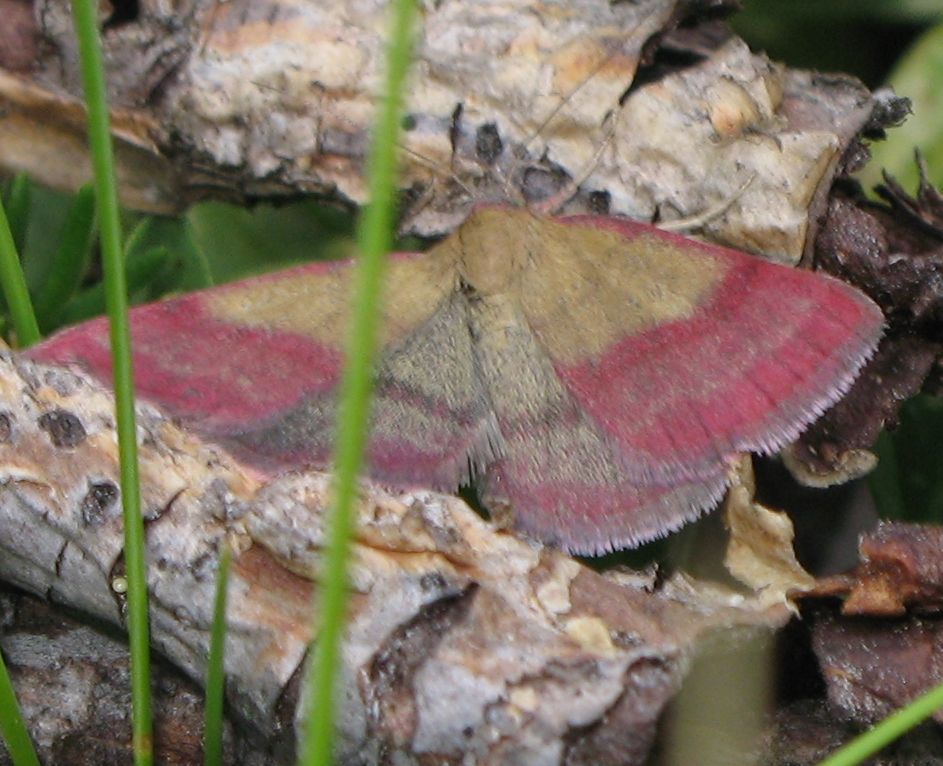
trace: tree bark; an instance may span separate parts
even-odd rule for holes
[[[449,0],[423,6],[408,97],[399,184],[404,204],[403,230],[426,235],[448,233],[479,199],[537,202],[563,194],[565,212],[606,211],[643,220],[684,218],[716,210],[701,226],[710,239],[789,262],[797,261],[811,240],[820,202],[853,139],[893,98],[873,96],[853,78],[789,70],[756,53],[711,18],[733,7],[727,0],[648,0],[644,2],[504,0],[490,5]],[[169,5],[159,0],[142,0],[133,19],[103,12],[105,53],[124,203],[140,209],[169,214],[208,194],[243,200],[315,193],[345,204],[360,205],[366,201],[365,161],[374,111],[382,84],[386,2],[335,3],[324,0],[195,0]],[[75,42],[65,0],[35,0],[33,38],[41,43],[30,67],[0,72],[0,169],[23,170],[52,185],[74,189],[89,176]]]

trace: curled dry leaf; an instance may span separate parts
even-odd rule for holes
[[[856,569],[848,574],[824,578],[806,595],[810,597],[837,596],[842,598],[842,614],[848,616],[901,616],[909,612],[936,613],[943,610],[943,527],[937,526],[881,522],[875,531],[862,537],[859,544],[860,562]]]
[[[753,500],[754,486],[752,467],[749,456],[741,460],[737,470],[738,477],[729,488],[723,507],[726,525],[730,533],[724,564],[732,575],[756,592],[757,598],[770,605],[777,603],[789,604],[788,595],[812,587],[814,580],[796,560],[793,545],[794,533],[792,523],[786,514],[768,509]]]
[[[860,726],[871,725],[909,703],[918,696],[943,681],[943,625],[938,618],[943,610],[943,529],[936,526],[881,523],[873,533],[863,536],[860,543],[861,564],[850,574],[826,578],[802,596],[804,611],[813,619],[812,644],[825,682],[831,711],[840,718]],[[842,600],[841,613],[835,615],[827,603],[837,597]],[[929,732],[938,742],[929,752],[939,752],[939,733]],[[935,720],[943,724],[943,715],[936,713]]]
[[[773,763],[814,764],[859,730],[887,717],[943,681],[943,590],[943,531],[940,527],[884,522],[860,540],[861,562],[852,573],[821,579],[814,588],[799,596],[807,631],[811,624],[811,644],[824,685],[825,706],[818,689],[808,683],[802,698],[777,711],[769,737],[768,755]],[[939,726],[931,725],[913,733],[896,747],[882,752],[882,763],[916,766],[936,762],[943,746],[943,734]],[[943,723],[943,714],[933,716],[937,724]],[[833,605],[836,599],[841,601],[840,613]]]

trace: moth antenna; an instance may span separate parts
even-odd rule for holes
[[[442,165],[416,151],[409,148],[401,143],[396,144],[400,150],[414,158],[422,165],[432,171],[434,181],[438,178],[449,178],[459,186],[471,197],[474,193],[472,189],[465,184],[451,169],[443,169]]]
[[[490,169],[501,185],[504,190],[504,196],[516,206],[527,207],[527,202],[521,190],[515,186],[501,165],[495,165]]]
[[[603,126],[605,134],[599,146],[585,168],[565,183],[563,187],[549,198],[537,203],[527,201],[519,188],[514,185],[503,167],[499,164],[492,166],[491,171],[504,190],[504,198],[517,205],[526,206],[538,215],[551,216],[559,213],[561,208],[577,193],[582,185],[594,172],[604,151],[611,145],[615,135],[615,127],[612,121],[610,111]],[[532,145],[546,128],[581,89],[585,86],[618,55],[619,50],[614,50],[600,61],[568,94],[561,98],[557,104],[531,134],[520,146],[528,153]],[[459,182],[471,197],[473,193],[463,184]]]
[[[625,40],[619,40],[620,44],[606,56],[599,61],[596,66],[583,77],[565,96],[561,97],[558,103],[523,143],[523,147],[526,151],[546,128],[581,89],[585,86],[620,53],[624,44],[638,34],[637,30]]]
[[[569,180],[549,198],[537,203],[529,202],[520,188],[513,183],[512,176],[516,171],[513,160],[510,174],[503,163],[489,163],[487,168],[493,182],[500,186],[504,200],[521,207],[528,207],[538,215],[555,215],[576,193],[597,168],[604,151],[611,145],[615,135],[615,128],[609,112],[601,125],[605,134],[586,167]],[[612,50],[597,63],[566,95],[562,96],[541,123],[518,146],[528,155],[533,144],[547,127],[586,85],[618,55],[626,41],[621,39],[618,44],[613,43]],[[464,191],[471,202],[480,201],[476,191],[460,180],[453,170],[438,163],[401,144],[399,148],[431,171],[433,185],[437,180],[449,178]],[[421,198],[411,205],[410,216],[423,207]],[[528,160],[520,157],[520,165],[526,165]],[[459,119],[462,110],[458,109],[455,118]]]
[[[684,232],[701,228],[727,211],[746,191],[758,175],[754,173],[729,196],[701,212],[692,216],[654,224],[660,229],[671,232]]]
[[[610,120],[605,136],[584,169],[566,183],[560,190],[550,197],[538,203],[533,203],[529,206],[536,214],[551,216],[560,212],[562,207],[573,197],[577,194],[580,188],[594,172],[605,150],[611,146],[615,133],[613,124]]]
[[[215,27],[220,8],[228,0],[216,0],[209,12],[209,16],[208,23],[204,25],[197,25],[198,29],[202,27],[197,48],[198,57],[202,58],[205,53],[208,42],[210,37],[215,30]],[[191,15],[191,20],[195,14],[195,10]],[[193,28],[191,27],[180,27],[183,28]]]
[[[408,226],[408,222],[413,218],[418,215],[434,200],[436,184],[445,179],[449,179],[462,189],[469,199],[474,199],[474,191],[450,169],[444,168],[441,164],[410,148],[401,143],[397,143],[398,149],[416,160],[418,164],[423,166],[430,171],[430,181],[419,196],[410,202],[408,206],[402,211],[405,215],[401,219],[399,225],[399,234]]]

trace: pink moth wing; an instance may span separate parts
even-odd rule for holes
[[[882,316],[872,301],[841,282],[606,216],[542,219],[527,211],[481,206],[453,235],[427,252],[392,255],[381,313],[382,329],[368,457],[369,475],[392,486],[449,489],[477,480],[486,506],[510,508],[520,529],[577,553],[596,553],[639,544],[677,528],[717,501],[725,486],[727,462],[739,451],[772,452],[788,442],[845,391],[881,336]],[[351,272],[350,262],[310,265],[134,309],[132,317],[136,378],[141,395],[265,472],[329,464]],[[29,352],[40,361],[81,365],[104,381],[110,380],[106,324],[98,320],[63,331]]]

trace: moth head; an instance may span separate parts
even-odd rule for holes
[[[539,240],[534,236],[540,219],[527,210],[511,209],[495,205],[480,205],[475,208],[458,231],[458,236],[450,239],[458,249],[455,255],[462,280],[483,296],[502,294],[514,289],[517,278],[528,262],[532,243]]]

